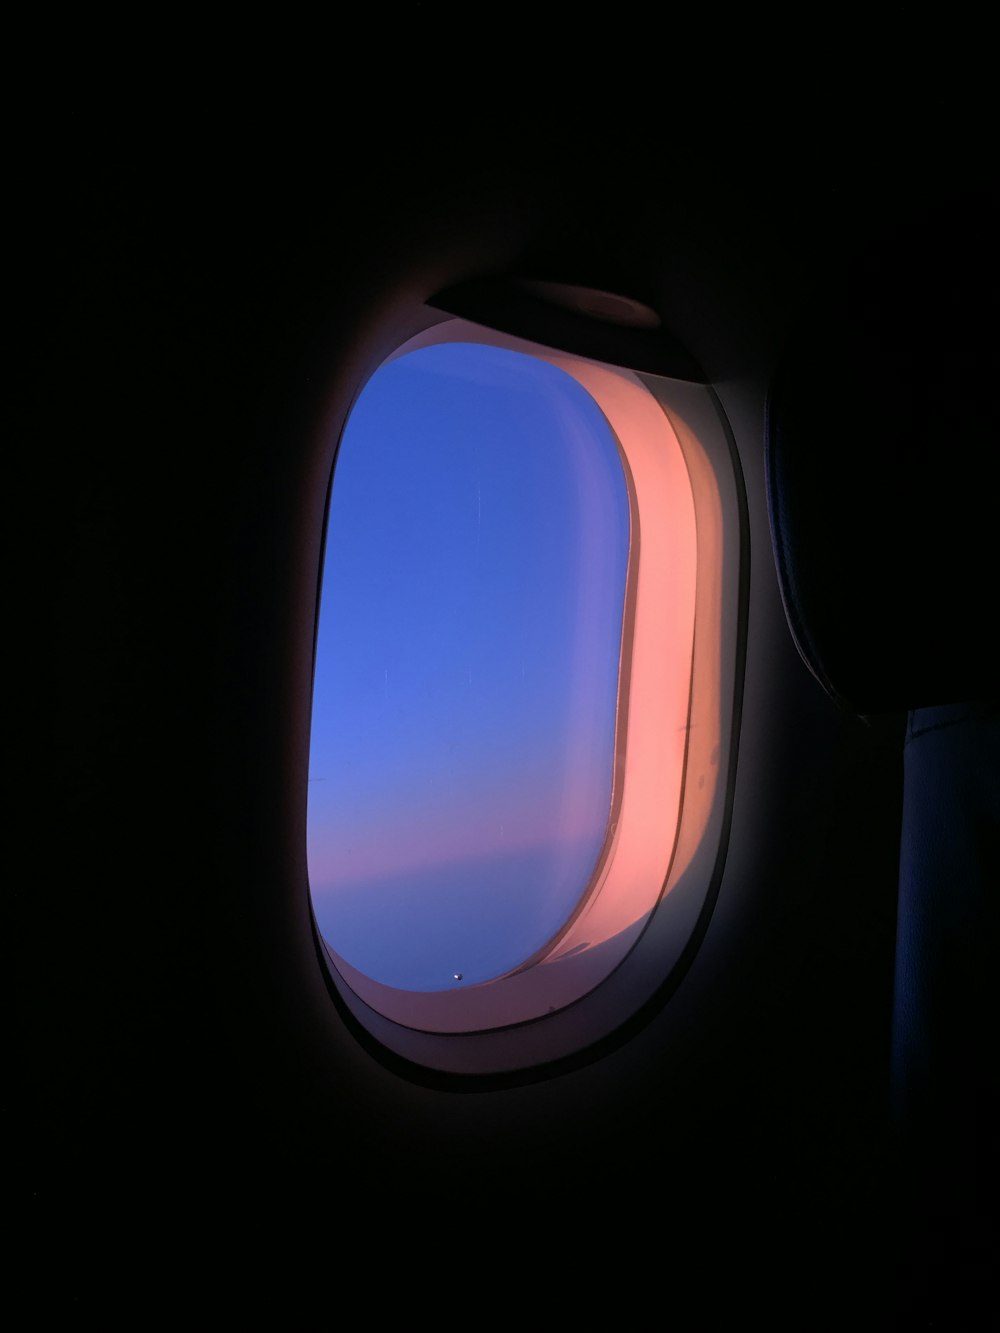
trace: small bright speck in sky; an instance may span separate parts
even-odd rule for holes
[[[611,809],[619,667],[630,536],[628,492],[617,442],[597,404],[576,380],[557,367],[522,352],[471,343],[443,343],[400,355],[377,371],[358,399],[340,443],[331,495],[316,654],[309,779],[308,854],[311,895],[319,929],[331,948],[355,968],[387,986],[420,991],[456,989],[500,976],[530,958],[559,931],[587,886],[605,839]]]

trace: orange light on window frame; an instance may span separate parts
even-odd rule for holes
[[[402,344],[390,359],[442,341],[480,342],[543,358],[574,377],[598,404],[616,438],[629,490],[631,530],[620,662],[611,811],[604,844],[595,869],[563,927],[541,950],[504,975],[463,989],[415,992],[386,986],[357,970],[323,941],[338,990],[390,1024],[429,1034],[468,1034],[508,1028],[559,1012],[599,986],[638,942],[658,905],[679,880],[700,845],[715,804],[722,726],[719,665],[722,604],[722,510],[714,472],[695,431],[674,407],[670,412],[650,386],[650,377],[545,348],[457,320],[446,320]]]

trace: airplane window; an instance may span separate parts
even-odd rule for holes
[[[310,780],[309,865],[315,917],[324,939],[348,964],[387,986],[420,992],[482,983],[521,966],[554,940],[574,912],[598,866],[611,817],[623,619],[630,538],[629,494],[616,439],[592,397],[565,371],[521,352],[464,342],[423,348],[382,366],[359,397],[341,442],[331,496],[317,655]]]
[[[525,1068],[584,1046],[618,1026],[664,984],[710,905],[724,846],[730,786],[741,569],[739,480],[719,406],[705,386],[633,372],[448,317],[405,340],[362,386],[340,438],[330,491],[315,650],[307,828],[309,890],[318,943],[333,995],[385,1049],[430,1068],[476,1073]]]

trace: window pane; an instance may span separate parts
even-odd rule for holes
[[[546,362],[504,348],[445,343],[403,355],[379,369],[358,400],[341,441],[331,498],[314,686],[308,836],[310,884],[318,925],[329,945],[352,966],[385,985],[421,992],[474,985],[520,966],[560,931],[587,886],[605,839],[612,799],[623,613],[630,540],[628,491],[616,440],[594,400],[571,376]]]

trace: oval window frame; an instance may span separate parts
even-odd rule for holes
[[[475,1075],[518,1071],[559,1060],[600,1042],[629,1024],[676,983],[707,925],[724,862],[736,755],[746,596],[745,506],[738,457],[717,398],[705,383],[626,368],[443,314],[396,347],[380,364],[443,341],[480,342],[544,359],[573,375],[594,398],[619,442],[639,507],[639,560],[628,652],[643,681],[630,683],[628,719],[636,735],[625,746],[626,767],[645,737],[652,750],[676,740],[669,799],[656,801],[643,778],[623,782],[622,808],[631,791],[647,790],[647,805],[655,806],[636,842],[633,818],[615,820],[603,866],[572,919],[544,953],[501,977],[464,989],[412,992],[385,986],[351,967],[322,937],[313,918],[315,944],[336,1003],[386,1052],[433,1071]],[[684,581],[669,556],[678,552],[678,533],[667,554],[649,551],[680,498],[688,509],[689,586],[672,600],[674,616],[663,614],[663,589]],[[636,640],[637,628],[642,639],[671,640],[668,658],[650,656]],[[656,687],[657,672],[664,665],[687,682],[683,690]],[[645,842],[646,873],[611,874],[643,859]],[[666,463],[666,476],[655,486],[649,477]],[[657,696],[671,700],[656,719]],[[664,872],[650,868],[649,847]]]

